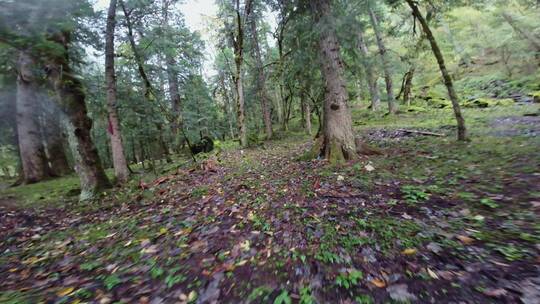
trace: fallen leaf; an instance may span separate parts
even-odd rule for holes
[[[386,287],[386,283],[382,280],[378,278],[375,278],[369,281],[374,285],[379,288],[383,288]]]
[[[472,244],[474,241],[475,240],[467,236],[462,235],[459,235],[455,237],[460,240],[463,244],[468,245]]]
[[[57,291],[57,296],[59,297],[63,297],[68,295],[72,293],[74,291],[74,287],[69,287],[64,289],[63,289],[58,292]]]
[[[369,164],[364,167],[366,170],[366,171],[370,172],[375,170],[375,168],[370,164]]]
[[[417,253],[417,250],[414,248],[408,248],[404,250],[403,249],[402,254],[407,255],[413,255]]]
[[[506,290],[501,288],[496,288],[498,289],[487,289],[483,291],[483,294],[490,297],[496,297],[496,298],[504,296],[508,293],[507,292]]]
[[[433,271],[429,268],[427,268],[427,272],[431,278],[435,279],[439,279],[438,275]]]

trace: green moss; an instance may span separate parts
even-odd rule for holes
[[[514,104],[515,103],[513,99],[498,99],[485,97],[483,98],[478,98],[466,101],[462,103],[463,106],[467,108],[485,108],[497,106],[509,106]]]

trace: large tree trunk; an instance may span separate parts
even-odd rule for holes
[[[406,0],[412,11],[415,18],[419,21],[426,36],[426,37],[430,43],[432,50],[437,61],[446,87],[447,87],[448,94],[452,104],[458,127],[458,140],[462,141],[467,140],[467,132],[464,119],[461,113],[458,97],[453,86],[453,82],[445,64],[444,58],[435,38],[426,20],[421,13],[413,0]]]
[[[110,4],[108,12],[106,31],[105,60],[105,68],[107,91],[108,128],[108,132],[111,144],[112,156],[112,160],[116,178],[119,183],[125,183],[129,177],[129,172],[123,146],[119,120],[117,110],[117,91],[115,71],[114,52],[114,36],[116,21],[117,0],[110,0]]]
[[[343,77],[343,66],[340,56],[339,46],[332,20],[331,11],[330,0],[317,0],[311,2],[311,8],[317,22],[316,26],[321,30],[319,44],[320,56],[322,63],[322,72],[325,83],[325,91],[323,131],[323,135],[314,146],[314,151],[318,157],[321,155],[332,163],[337,163],[356,158],[356,145],[352,125],[352,121],[350,111],[347,104],[348,100],[348,95]]]
[[[258,34],[256,22],[256,18],[252,18],[251,23],[251,32],[253,40],[253,45],[255,56],[256,65],[256,69],[258,72],[258,81],[257,85],[258,89],[259,97],[260,98],[266,137],[268,140],[272,138],[273,132],[272,127],[272,123],[270,109],[270,101],[266,89],[266,76],[264,70],[261,52],[259,43],[258,38]]]
[[[361,28],[358,32],[358,47],[362,55],[362,62],[364,66],[366,74],[367,81],[371,99],[371,109],[374,111],[378,110],[380,106],[380,99],[378,90],[377,85],[376,77],[374,76],[372,64],[370,61],[368,48],[364,36],[363,31]]]
[[[393,91],[393,83],[391,75],[388,56],[387,51],[382,35],[379,25],[378,19],[370,4],[368,6],[369,14],[373,29],[375,33],[376,38],[380,56],[381,57],[384,75],[386,85],[387,97],[388,106],[390,114],[395,114],[397,111],[397,107]]]
[[[49,176],[49,171],[44,148],[41,140],[39,123],[37,115],[39,108],[38,89],[37,80],[34,74],[36,67],[34,59],[25,52],[20,52],[18,62],[17,94],[16,101],[18,141],[23,177],[22,183],[34,183],[42,180]]]
[[[58,98],[57,101],[63,113],[62,120],[68,136],[68,141],[76,163],[76,171],[79,175],[81,186],[81,191],[80,200],[86,200],[94,199],[104,189],[111,186],[104,171],[98,154],[90,135],[90,131],[92,126],[92,122],[87,113],[84,90],[81,81],[73,73],[69,65],[68,48],[70,41],[70,33],[64,32],[53,35],[49,39],[57,44],[64,49],[63,55],[55,56],[49,59],[47,67],[47,77]]]
[[[412,62],[404,78],[403,91],[403,102],[409,107],[411,103],[411,99],[412,85],[416,68]]]

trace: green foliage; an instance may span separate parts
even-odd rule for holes
[[[346,289],[348,289],[352,287],[357,285],[359,282],[359,280],[363,278],[363,273],[360,271],[354,269],[344,273],[342,273],[338,274],[335,280],[335,284]]]
[[[273,304],[292,304],[292,300],[287,291],[288,290],[283,290],[274,300]]]

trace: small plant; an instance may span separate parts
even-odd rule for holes
[[[292,300],[286,290],[283,290],[279,296],[275,298],[273,304],[292,304]]]
[[[206,186],[202,186],[200,187],[194,188],[191,193],[192,197],[197,198],[201,198],[206,195],[207,195],[208,191],[208,187]]]
[[[425,201],[430,198],[428,193],[427,193],[422,189],[418,187],[410,185],[406,185],[406,186],[401,187],[401,191],[403,194],[404,199],[409,203],[414,204],[424,201]]]
[[[374,303],[373,298],[371,296],[367,295],[360,295],[355,297],[355,301],[360,304],[370,304]]]
[[[300,298],[299,303],[302,304],[314,304],[316,303],[315,300],[311,294],[311,290],[309,286],[307,286],[300,289]]]
[[[493,209],[498,208],[499,206],[496,202],[491,199],[487,198],[484,198],[480,200],[480,203],[483,205]]]
[[[363,274],[361,271],[355,270],[351,270],[347,273],[341,273],[336,277],[335,284],[346,289],[348,289],[358,284],[358,281],[363,278]]]
[[[524,258],[526,253],[526,251],[516,247],[512,244],[504,246],[496,246],[494,249],[500,253],[509,261],[516,261]]]
[[[113,274],[108,276],[104,279],[104,284],[107,290],[112,290],[115,286],[119,285],[122,281],[121,280],[117,275]]]

